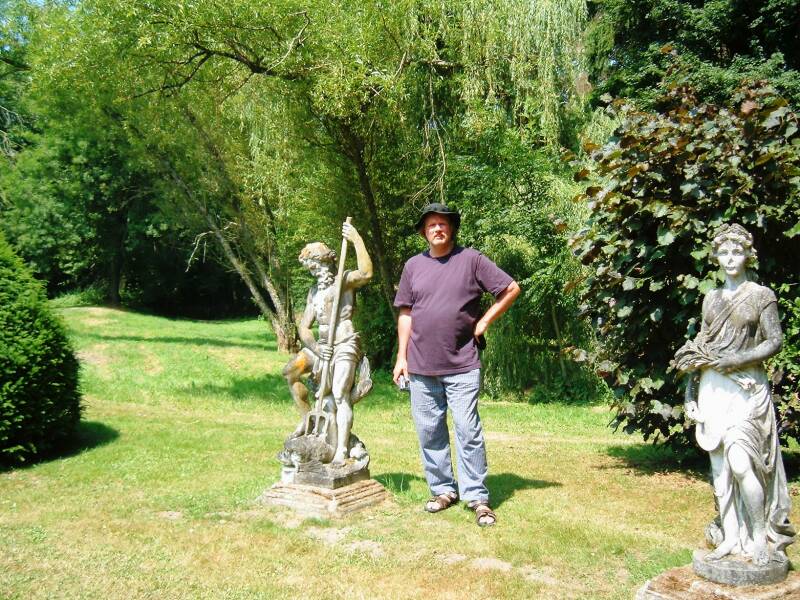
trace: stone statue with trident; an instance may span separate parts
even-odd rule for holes
[[[355,303],[355,290],[367,284],[373,276],[372,262],[360,235],[348,218],[341,229],[343,238],[338,271],[335,277],[333,270],[337,255],[321,241],[307,244],[300,253],[299,260],[318,279],[309,291],[304,312],[299,325],[299,336],[304,347],[283,369],[294,400],[303,419],[290,438],[316,437],[325,439],[334,450],[331,464],[343,465],[350,455],[354,443],[351,434],[353,419],[353,405],[370,391],[369,364],[362,351],[358,332],[354,328],[352,319]],[[354,245],[358,270],[344,271],[344,265],[348,241]],[[308,390],[301,380],[306,375],[310,375],[316,390],[315,410],[311,412],[308,398]],[[322,463],[328,462],[328,457],[316,450],[315,458]],[[318,324],[319,340],[315,339],[312,329],[314,322]],[[300,444],[291,444],[287,440],[287,449],[298,449]],[[359,376],[356,383],[356,369],[360,365]]]

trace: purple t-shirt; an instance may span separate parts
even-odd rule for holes
[[[405,264],[394,303],[394,307],[411,307],[412,327],[407,357],[409,373],[422,375],[448,375],[468,372],[481,366],[473,333],[475,324],[480,317],[480,297],[486,291],[496,297],[512,283],[513,279],[477,250],[456,246],[450,255],[434,258],[426,251],[409,259]]]

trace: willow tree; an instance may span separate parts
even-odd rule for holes
[[[263,3],[252,0],[130,3],[119,0],[88,0],[58,14],[71,33],[52,40],[41,64],[62,79],[78,79],[89,95],[100,72],[117,93],[113,108],[165,166],[189,213],[207,211],[216,222],[206,221],[221,246],[227,237],[234,250],[261,261],[275,291],[261,285],[266,306],[289,315],[288,293],[296,244],[311,231],[335,236],[337,220],[353,212],[377,265],[382,312],[390,316],[393,287],[411,244],[403,227],[425,201],[449,194],[451,160],[464,155],[488,127],[510,131],[524,144],[549,151],[571,139],[570,124],[580,107],[580,37],[585,17],[585,0],[512,1],[501,5],[485,0],[460,1],[404,0],[393,3],[342,1],[321,6],[296,0]],[[241,276],[263,281],[255,260],[241,261]]]

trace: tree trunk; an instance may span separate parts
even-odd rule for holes
[[[275,329],[276,335],[278,339],[278,349],[285,352],[295,352],[298,348],[298,341],[297,328],[291,310],[289,303],[284,304],[277,289],[271,279],[268,275],[260,259],[256,256],[251,256],[248,261],[254,265],[257,274],[260,279],[261,284],[267,291],[275,306],[275,314],[278,325]]]
[[[205,221],[219,243],[226,258],[245,283],[262,315],[270,321],[278,339],[283,339],[287,337],[281,327],[281,323],[274,310],[267,302],[249,272],[239,258],[222,231],[201,200],[196,197],[188,185],[179,174],[170,160],[162,155],[162,163],[166,166],[169,173],[176,184],[190,202],[202,214]]]
[[[121,302],[121,289],[122,273],[124,261],[125,243],[127,237],[128,221],[128,208],[125,206],[111,216],[111,239],[109,240],[110,254],[108,261],[108,289],[107,294],[108,302],[113,306],[119,306]]]
[[[358,175],[360,191],[365,203],[370,224],[373,241],[373,251],[381,277],[380,287],[390,311],[394,311],[393,303],[394,299],[393,278],[394,271],[391,259],[387,256],[383,233],[378,214],[377,204],[372,184],[364,157],[364,143],[352,130],[348,125],[340,123],[339,127],[344,142],[347,146],[344,153],[352,162]]]
[[[560,330],[554,306],[551,302],[550,309],[552,322],[555,330],[558,349],[558,359],[563,380],[566,381],[567,375],[562,352],[562,342]]]
[[[259,283],[266,292],[274,310],[268,313],[276,336],[278,349],[285,352],[292,352],[296,350],[298,341],[296,328],[293,317],[284,303],[278,290],[273,283],[264,266],[253,243],[247,224],[242,214],[238,188],[228,170],[221,152],[206,130],[189,108],[184,108],[184,116],[198,133],[207,152],[214,158],[216,169],[225,184],[226,191],[234,201],[232,207],[238,217],[240,229],[243,236],[243,244],[247,261],[254,269],[258,277],[258,282],[254,282],[247,271],[247,281],[244,274],[247,270],[240,261],[239,266],[233,265],[250,289]],[[240,260],[216,224],[202,206],[204,216],[220,242],[228,245],[223,251],[232,263],[231,255],[238,261]],[[270,210],[268,214],[271,234],[277,239],[277,234]]]

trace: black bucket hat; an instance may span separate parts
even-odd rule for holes
[[[427,215],[432,214],[432,213],[446,215],[450,220],[454,229],[458,229],[461,221],[460,215],[457,211],[453,210],[443,203],[436,202],[428,204],[423,207],[421,215],[416,223],[415,228],[416,232],[420,230]]]

